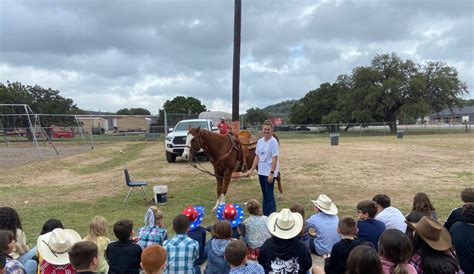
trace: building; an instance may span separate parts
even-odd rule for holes
[[[444,124],[449,124],[474,123],[474,106],[466,106],[462,108],[456,107],[451,110],[449,109],[445,109],[438,113],[430,114],[430,123],[433,124],[439,123]]]

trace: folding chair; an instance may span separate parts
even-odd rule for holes
[[[124,168],[124,173],[125,177],[126,185],[130,188],[123,203],[123,205],[125,205],[131,193],[135,187],[138,187],[141,191],[141,193],[145,201],[146,202],[147,202],[147,198],[145,190],[142,187],[147,185],[147,182],[141,181],[131,181],[127,168]]]

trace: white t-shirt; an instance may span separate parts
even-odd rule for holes
[[[279,145],[277,140],[273,136],[267,141],[265,141],[265,138],[260,138],[257,143],[256,149],[256,153],[259,157],[258,168],[258,175],[269,176],[271,170],[272,158],[275,156],[279,156]],[[279,160],[277,160],[276,166],[274,172],[274,177],[278,176],[279,168]]]
[[[386,208],[375,216],[375,219],[380,221],[384,223],[386,227],[386,229],[397,229],[404,233],[406,232],[406,228],[407,226],[405,222],[405,218],[401,211],[391,206]]]

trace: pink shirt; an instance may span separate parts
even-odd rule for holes
[[[385,274],[391,274],[396,265],[391,261],[388,260],[383,257],[380,257],[381,260],[383,272]],[[406,263],[402,265],[404,266],[404,267],[408,272],[408,274],[417,274],[417,272],[415,269],[411,264]],[[392,268],[392,272],[391,270]]]

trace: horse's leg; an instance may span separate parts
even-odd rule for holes
[[[217,193],[217,198],[216,203],[212,210],[212,212],[214,212],[216,211],[218,206],[221,204],[222,194],[223,176],[225,175],[220,172],[218,172],[217,168],[214,168],[214,174],[216,175],[217,187],[216,191]]]
[[[225,204],[225,196],[227,192],[229,184],[231,179],[232,173],[232,169],[227,169],[224,173],[224,177],[222,186],[221,191],[222,195],[220,196],[222,197],[220,202],[221,204]]]

